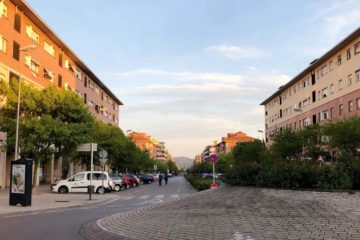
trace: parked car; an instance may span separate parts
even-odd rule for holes
[[[140,185],[140,179],[136,177],[137,176],[131,174],[127,174],[127,175],[130,179],[131,185],[132,187],[136,187]]]
[[[114,183],[114,188],[112,190],[116,191],[116,192],[124,190],[126,188],[123,177],[119,175],[115,174],[110,174],[110,176],[112,179]]]
[[[76,174],[65,180],[61,180],[51,186],[51,191],[54,192],[62,193],[62,194],[70,192],[88,192],[88,188],[90,185],[90,171],[83,171],[85,172],[80,172]],[[112,180],[107,172],[93,171],[92,176],[91,184],[94,188],[94,191],[99,194],[103,194],[107,191],[111,191],[111,189],[115,186]]]
[[[148,174],[138,174],[137,176],[140,180],[141,183],[146,184],[152,183],[154,180],[153,181],[153,176]]]

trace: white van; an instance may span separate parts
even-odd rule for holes
[[[51,185],[51,191],[60,193],[77,192],[88,192],[88,186],[90,186],[90,171],[83,171],[85,172],[80,172],[65,180],[61,180],[55,184]],[[112,180],[107,172],[93,171],[92,174],[92,186],[94,186],[94,191],[99,194],[103,194],[106,190],[110,191],[115,188]]]

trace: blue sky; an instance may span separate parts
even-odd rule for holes
[[[129,129],[134,131],[145,132],[165,142],[172,155],[193,157],[215,140],[219,140],[229,132],[242,131],[253,137],[262,138],[257,129],[264,129],[264,108],[258,105],[280,86],[288,81],[347,35],[360,26],[360,6],[357,0],[341,0],[337,1],[325,0],[255,0],[251,1],[231,0],[200,0],[194,1],[172,0],[112,0],[92,1],[54,0],[50,1],[28,0],[26,1],[64,41],[103,81],[125,104],[120,110],[120,127],[125,131]]]

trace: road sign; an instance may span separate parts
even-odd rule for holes
[[[211,154],[209,158],[211,162],[215,163],[217,160],[217,155],[216,154],[212,154],[212,156]]]
[[[99,157],[102,158],[107,158],[108,154],[107,151],[103,150],[102,149],[99,153]]]
[[[102,166],[104,166],[106,163],[108,159],[106,158],[100,158],[99,160]]]
[[[80,152],[90,152],[91,150],[91,143],[87,143],[83,144],[79,144],[77,147],[77,151]],[[93,151],[97,151],[97,143],[93,143],[92,146],[93,144]]]

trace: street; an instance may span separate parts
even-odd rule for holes
[[[194,192],[193,188],[184,178],[179,176],[179,177],[170,178],[168,185],[163,184],[160,188],[157,182],[149,185],[142,185],[138,188],[128,189],[124,191],[110,194],[115,194],[119,197],[114,201],[101,205],[60,210],[60,211],[49,210],[48,212],[26,214],[14,217],[0,217],[0,234],[2,240],[25,239],[83,239],[79,234],[82,225],[89,222],[120,212],[127,212],[138,208],[157,203],[166,202]],[[92,197],[97,198],[101,197],[99,194]],[[87,198],[87,194],[84,194],[84,198]]]

